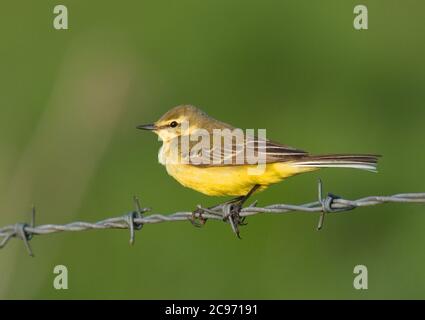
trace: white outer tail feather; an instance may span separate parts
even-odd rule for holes
[[[363,163],[365,164],[357,163],[329,163],[307,162],[298,162],[294,164],[294,165],[298,167],[313,167],[322,168],[320,167],[327,168],[351,168],[364,170],[373,172],[377,172],[376,164],[371,164]]]

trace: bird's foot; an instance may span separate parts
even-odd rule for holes
[[[240,240],[241,238],[239,228],[239,226],[243,226],[247,224],[247,223],[243,222],[245,221],[245,217],[241,217],[240,214],[243,202],[239,201],[238,202],[230,203],[226,209],[225,208],[224,220],[228,220],[231,226],[233,231]]]
[[[202,215],[204,212],[202,208],[198,208],[193,211],[191,216],[189,217],[189,221],[191,222],[193,226],[197,227],[201,227],[206,224],[207,219],[202,216],[204,215]]]
[[[223,214],[223,221],[229,221],[233,231],[239,239],[241,239],[240,235],[239,226],[243,226],[247,224],[245,221],[245,217],[240,217],[240,213],[243,207],[243,205],[252,194],[261,186],[255,185],[248,193],[247,195],[243,196],[233,199],[222,206]],[[256,206],[256,201],[249,206]]]

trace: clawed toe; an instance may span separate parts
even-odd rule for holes
[[[240,214],[242,210],[243,205],[250,196],[261,186],[255,185],[245,196],[241,196],[228,201],[224,203],[207,209],[203,209],[200,207],[193,211],[191,215],[188,219],[195,227],[201,227],[206,224],[207,219],[202,216],[206,212],[212,214],[221,214],[214,211],[222,210],[223,217],[223,221],[228,221],[231,226],[233,231],[239,239],[241,239],[239,230],[239,226],[244,226],[248,224],[245,221],[245,217],[241,217]]]
[[[193,226],[198,227],[198,228],[204,226],[207,220],[207,219],[202,216],[203,212],[201,208],[200,210],[199,208],[192,212],[192,214],[189,218],[189,220]]]
[[[227,217],[226,218],[229,222],[231,225],[234,232],[239,239],[241,239],[240,235],[239,226],[243,226],[247,223],[244,223],[245,217],[240,217],[240,213],[242,209],[242,202],[240,201],[230,205],[228,213],[229,213]]]

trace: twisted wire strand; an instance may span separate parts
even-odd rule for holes
[[[134,198],[136,210],[120,216],[110,218],[96,222],[92,222],[77,221],[62,225],[58,224],[48,224],[35,226],[35,209],[33,208],[33,216],[31,224],[21,223],[5,226],[0,228],[0,248],[5,247],[11,238],[20,238],[24,243],[29,254],[33,255],[29,242],[34,235],[44,235],[54,233],[69,231],[73,232],[91,230],[118,229],[130,229],[130,244],[134,243],[135,230],[140,230],[145,224],[152,224],[177,221],[185,221],[198,218],[224,221],[231,224],[233,229],[233,222],[226,211],[226,203],[210,208],[204,208],[198,205],[198,210],[193,212],[187,211],[181,212],[177,212],[167,215],[154,213],[156,214],[143,215],[151,209],[141,207],[138,199]],[[286,204],[274,204],[263,207],[257,207],[255,202],[247,207],[241,209],[239,216],[243,219],[246,217],[261,214],[283,214],[296,212],[317,213],[321,213],[318,229],[321,229],[325,213],[340,213],[349,211],[359,207],[372,206],[385,203],[425,203],[425,193],[408,193],[396,194],[388,196],[370,196],[354,200],[344,199],[329,193],[324,199],[322,196],[322,184],[319,180],[319,190],[318,201],[298,205]]]

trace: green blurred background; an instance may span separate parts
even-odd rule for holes
[[[329,169],[292,178],[255,196],[260,204],[309,202],[316,198],[316,182],[320,176],[324,181],[325,189],[348,198],[404,192],[424,192],[425,42],[424,1],[360,1],[369,8],[369,31],[356,31],[353,27],[353,8],[359,1],[206,0],[152,1],[59,1],[69,9],[69,30],[58,31],[52,28],[54,1],[5,1],[0,7],[0,226],[28,220],[31,204],[37,204],[39,224],[68,222],[78,220],[94,221],[132,211],[132,195],[139,195],[144,205],[161,214],[193,209],[197,204],[210,205],[224,199],[211,198],[182,187],[169,176],[157,160],[159,143],[154,135],[136,130],[135,125],[153,121],[173,106],[184,103],[197,105],[213,116],[243,128],[267,128],[269,138],[315,153],[352,152],[384,154],[377,174],[352,170]],[[237,240],[227,224],[209,221],[202,230],[183,222],[147,226],[139,233],[134,248],[128,245],[128,231],[116,230],[67,233],[36,237],[31,241],[36,257],[28,257],[21,241],[14,240],[0,252],[0,298],[66,299],[71,298],[193,298],[252,298],[256,299],[307,298],[425,298],[425,206],[417,204],[391,204],[359,209],[347,214],[327,216],[323,231],[315,231],[318,215],[302,214],[251,217],[242,231],[243,240]],[[53,267],[59,264],[67,265],[69,272],[69,290],[58,291],[53,288]],[[359,264],[367,265],[369,272],[369,290],[353,290],[353,267]]]

